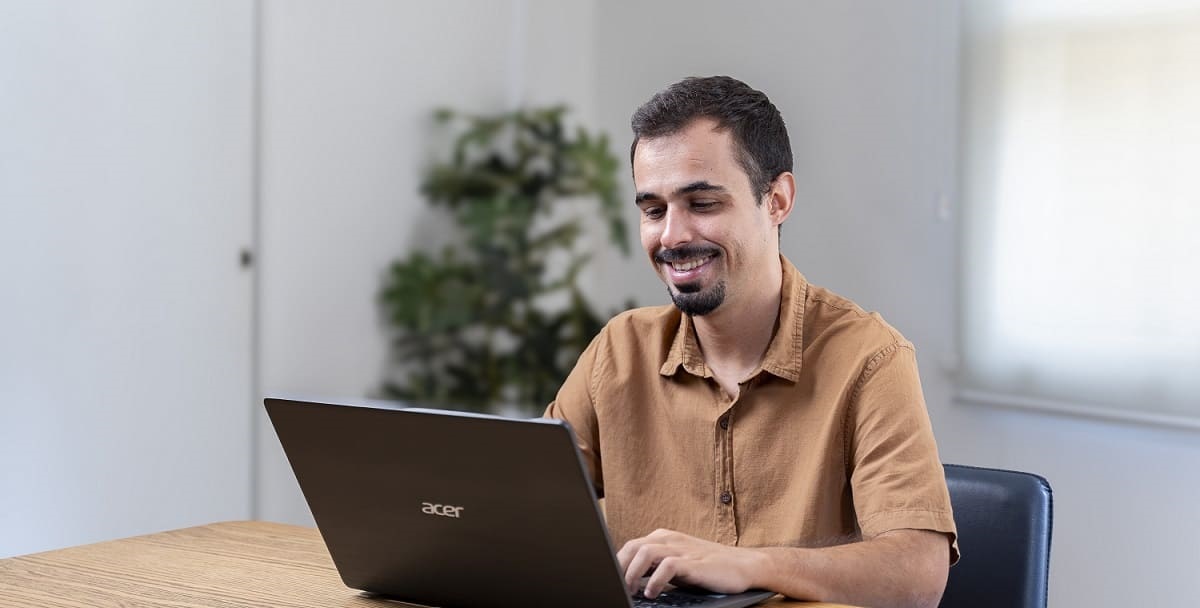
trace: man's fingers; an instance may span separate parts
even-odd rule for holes
[[[697,540],[666,529],[658,529],[643,537],[626,542],[616,556],[623,573],[627,589],[631,594],[636,593],[641,585],[641,579],[653,569],[645,589],[646,597],[656,597],[675,578],[684,575],[680,572],[685,568],[685,561],[680,556],[680,542]]]
[[[685,560],[676,556],[669,556],[660,560],[654,572],[647,581],[644,591],[644,595],[649,598],[656,598],[672,580],[686,576],[685,568]]]
[[[630,572],[630,566],[634,560],[635,556],[645,547],[652,542],[648,536],[644,536],[628,542],[617,553],[617,562],[620,566],[620,571],[625,572]],[[637,573],[637,578],[641,578],[642,576],[654,564],[650,564]],[[624,579],[629,580],[628,575]]]
[[[729,547],[666,529],[658,529],[643,537],[627,542],[617,554],[628,591],[632,594],[638,590],[642,577],[652,570],[646,580],[644,592],[647,597],[656,597],[670,584],[695,584],[723,593],[734,593],[746,590],[753,584],[753,572],[761,560],[755,559],[755,552],[749,549]]]
[[[640,549],[648,541],[644,538],[639,538],[626,542],[616,555],[620,568],[623,573],[628,571],[631,562]]]
[[[631,594],[636,593],[640,585],[641,579],[651,568],[656,566],[660,562],[662,546],[646,543],[641,545],[636,553],[632,557],[629,564],[624,573],[626,586]]]

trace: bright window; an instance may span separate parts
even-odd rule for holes
[[[1200,1],[1055,2],[1051,1],[965,2],[964,123],[963,353],[966,368],[963,398],[1200,427]]]

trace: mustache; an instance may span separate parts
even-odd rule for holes
[[[672,263],[702,257],[715,256],[720,254],[720,249],[711,245],[688,245],[670,249],[660,249],[654,255],[655,262],[660,263]]]

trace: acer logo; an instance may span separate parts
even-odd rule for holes
[[[462,510],[466,507],[460,506],[446,505],[423,502],[421,511],[426,514],[455,518],[460,518]]]

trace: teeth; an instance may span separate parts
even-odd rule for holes
[[[707,262],[712,256],[706,256],[706,257],[685,262],[680,262],[672,263],[673,269],[678,272],[685,272],[700,266]]]

